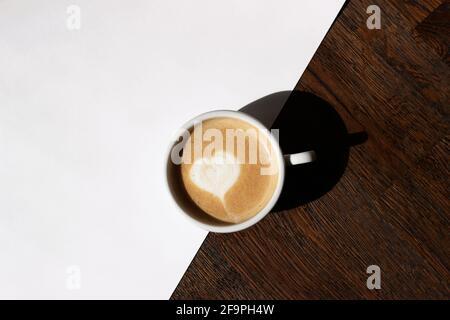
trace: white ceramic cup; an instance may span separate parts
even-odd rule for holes
[[[193,118],[180,128],[180,134],[176,135],[169,147],[166,157],[166,184],[172,197],[181,213],[191,221],[207,231],[223,233],[234,232],[245,229],[255,224],[267,215],[271,210],[279,198],[282,190],[285,174],[285,166],[290,165],[298,165],[314,161],[316,157],[315,151],[309,151],[287,155],[283,155],[277,140],[274,137],[262,123],[253,117],[238,111],[222,110],[205,113]],[[206,120],[220,117],[235,118],[249,123],[266,135],[267,139],[270,143],[278,164],[278,180],[277,185],[269,202],[259,212],[249,219],[239,223],[229,223],[220,221],[205,213],[194,204],[189,198],[182,184],[179,172],[179,164],[175,164],[172,160],[172,151],[175,146],[179,146],[180,137],[182,132],[186,132],[193,128],[196,124]]]

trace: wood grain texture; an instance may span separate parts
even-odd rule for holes
[[[321,198],[298,208],[271,214],[252,228],[233,234],[209,234],[173,295],[173,299],[429,299],[449,299],[450,262],[449,213],[449,163],[450,145],[449,118],[450,70],[448,53],[450,12],[448,1],[406,1],[380,0],[376,1],[382,12],[382,30],[368,30],[366,26],[366,9],[373,1],[349,1],[327,35],[295,89],[313,93],[329,102],[342,118],[349,132],[365,131],[369,138],[364,144],[351,148],[346,171],[335,187]],[[379,265],[382,272],[382,290],[368,290],[366,286],[366,268],[373,264]]]

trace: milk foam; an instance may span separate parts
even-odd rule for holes
[[[223,200],[226,193],[235,183],[237,181],[240,174],[240,165],[234,156],[226,152],[218,151],[215,155],[209,158],[198,158],[193,164],[190,170],[189,175],[192,182],[200,188],[213,194]]]

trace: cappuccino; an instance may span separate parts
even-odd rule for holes
[[[265,207],[272,198],[278,183],[278,159],[273,153],[268,137],[269,133],[264,132],[245,121],[235,118],[219,117],[206,120],[194,126],[191,130],[182,150],[180,171],[182,183],[187,195],[202,211],[219,220],[231,223],[239,223],[252,217]]]

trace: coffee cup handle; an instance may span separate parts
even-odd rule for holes
[[[288,165],[296,165],[308,163],[312,162],[316,160],[316,155],[315,151],[311,150],[303,152],[299,153],[291,154],[284,155],[285,160]]]

